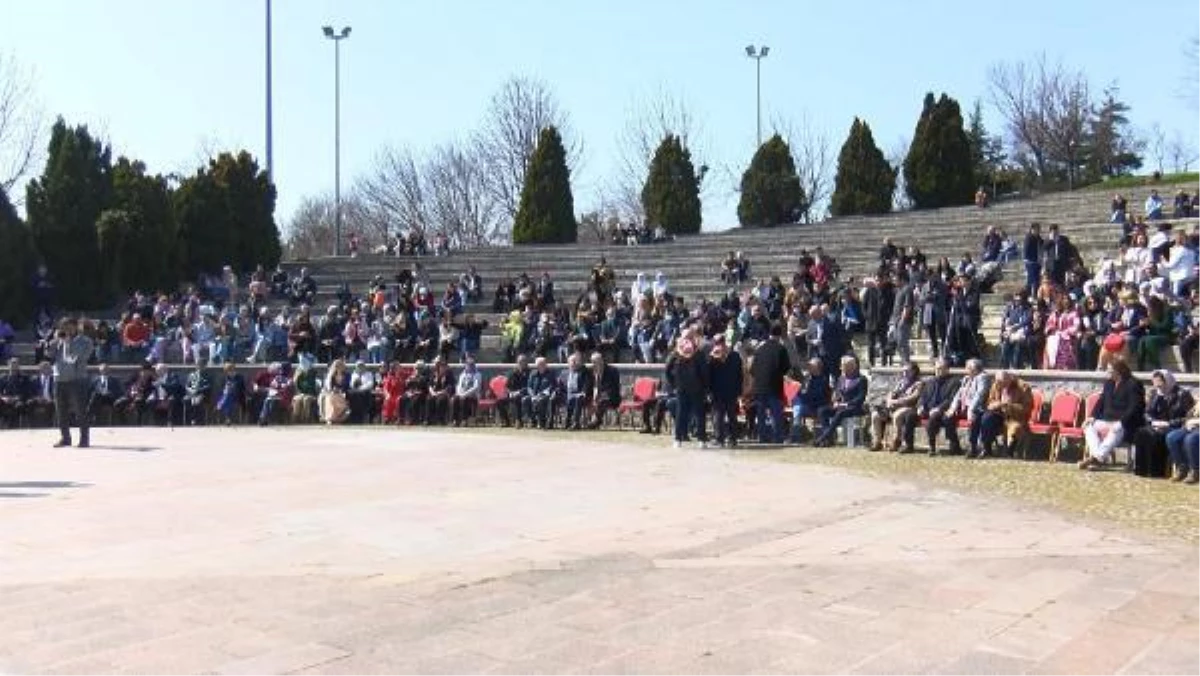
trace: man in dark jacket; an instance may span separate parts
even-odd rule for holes
[[[589,406],[592,394],[592,373],[583,365],[581,355],[577,352],[571,354],[568,360],[568,368],[560,373],[557,386],[557,395],[565,405],[565,422],[564,429],[573,430],[580,430],[582,426],[583,411]]]
[[[511,427],[514,420],[518,428],[522,428],[524,424],[524,411],[529,395],[527,388],[530,375],[526,354],[517,355],[516,366],[506,377],[506,384],[507,398],[497,403],[497,408],[503,427]]]
[[[1058,224],[1050,224],[1047,237],[1043,242],[1043,250],[1046,266],[1053,281],[1060,286],[1064,284],[1066,273],[1071,267],[1076,256],[1074,246],[1065,235],[1060,235]]]
[[[1034,295],[1040,282],[1042,253],[1043,243],[1040,234],[1040,223],[1034,222],[1030,226],[1023,245],[1023,260],[1026,273],[1026,287],[1029,295]]]
[[[552,405],[556,388],[557,379],[544,357],[538,357],[535,361],[535,368],[530,374],[527,382],[526,417],[532,426],[538,427],[544,430],[550,429],[552,425]]]
[[[1088,412],[1083,427],[1087,456],[1079,462],[1080,469],[1089,469],[1103,465],[1112,455],[1113,449],[1125,439],[1131,439],[1144,421],[1145,395],[1143,386],[1133,375],[1125,360],[1117,359],[1110,364],[1108,370],[1110,378],[1105,382],[1100,396],[1092,410]]]
[[[944,428],[943,421],[947,419],[947,413],[954,403],[960,382],[958,378],[951,376],[949,372],[949,362],[944,358],[940,358],[935,361],[935,374],[924,383],[918,403],[917,416],[911,419],[910,424],[915,427],[919,418],[927,418],[926,429],[929,445],[929,456],[937,456],[936,441],[938,430]],[[958,434],[955,427],[944,426],[947,437]],[[905,430],[905,438],[912,438],[912,431]]]
[[[888,275],[881,271],[872,283],[867,284],[862,296],[864,323],[868,344],[868,358],[871,366],[875,366],[878,355],[883,365],[889,365],[891,360],[886,348],[888,327],[891,315],[895,292]]]
[[[720,447],[737,447],[737,408],[744,384],[743,362],[739,353],[729,349],[723,335],[716,335],[710,353],[709,366],[710,384],[716,441]]]
[[[785,434],[782,411],[783,401],[783,380],[790,370],[790,359],[781,341],[783,326],[775,322],[770,329],[770,338],[759,346],[755,352],[751,367],[752,391],[759,413],[757,435],[760,442],[785,443]],[[769,438],[766,434],[766,415],[770,416],[773,433]]]
[[[608,411],[616,409],[620,404],[621,399],[620,390],[620,377],[616,367],[606,363],[600,352],[596,352],[591,355],[590,383],[592,389],[590,398],[591,410],[591,420],[588,426],[592,429],[597,429],[601,426]]]

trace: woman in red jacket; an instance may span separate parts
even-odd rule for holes
[[[385,423],[394,423],[399,421],[399,410],[400,402],[404,394],[407,382],[407,378],[399,362],[392,362],[386,375],[383,380],[384,399],[382,409],[382,418]]]

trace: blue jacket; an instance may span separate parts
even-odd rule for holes
[[[799,403],[813,410],[828,405],[831,395],[831,389],[828,377],[823,376],[810,376],[804,384],[802,389],[797,395],[793,403]]]

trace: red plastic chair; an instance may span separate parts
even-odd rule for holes
[[[507,386],[507,377],[504,375],[497,375],[490,379],[488,386],[483,395],[477,403],[477,409],[478,413],[492,415],[497,407],[499,401],[506,399],[508,395]]]
[[[1039,423],[1031,422],[1029,426],[1031,434],[1040,434],[1049,435],[1049,461],[1053,462],[1057,461],[1060,430],[1064,428],[1074,427],[1078,418],[1081,401],[1081,396],[1071,390],[1058,390],[1051,401],[1051,407],[1049,419],[1046,423]]]
[[[657,380],[652,377],[638,377],[634,382],[632,390],[632,398],[624,400],[619,404],[617,410],[618,426],[623,428],[625,416],[634,411],[641,411],[650,400],[654,399],[657,387]]]
[[[783,386],[784,400],[784,407],[790,407],[793,401],[802,389],[801,383],[789,377],[785,377]]]
[[[1084,420],[1091,416],[1094,408],[1101,395],[1101,391],[1095,391],[1087,395],[1081,410],[1077,414],[1076,418],[1071,421],[1070,424],[1061,426],[1057,432],[1059,446],[1063,439],[1069,439],[1080,440],[1084,437],[1082,425]],[[1053,459],[1057,460],[1059,448],[1052,446]]]

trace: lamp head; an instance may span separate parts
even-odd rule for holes
[[[747,56],[752,57],[756,55],[755,47],[753,45],[749,45],[745,48]]]
[[[351,27],[347,26],[342,29],[340,37],[345,38],[349,36],[351,32]]]
[[[334,38],[334,29],[330,26],[327,25],[322,27],[323,34],[329,38]]]
[[[762,46],[760,49],[759,54],[761,57],[765,57],[768,55],[770,47],[766,46]]]

